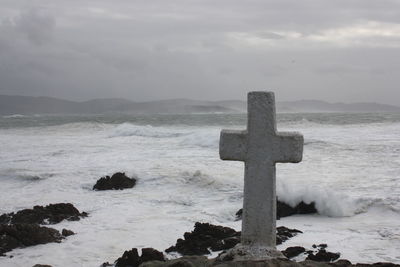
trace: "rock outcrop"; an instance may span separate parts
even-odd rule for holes
[[[81,212],[77,209],[70,203],[58,203],[56,204],[52,204],[45,206],[34,206],[33,209],[27,209],[21,210],[15,213],[4,214],[0,216],[0,224],[55,224],[60,222],[64,220],[74,221],[78,221],[82,217],[87,217],[87,212]]]
[[[145,262],[152,261],[157,261],[161,262],[165,261],[165,259],[163,253],[152,248],[143,248],[142,250],[142,254],[140,257],[136,248],[134,248],[129,251],[125,251],[122,257],[118,258],[115,263],[115,267],[137,267],[143,263]],[[106,266],[110,264],[106,263],[102,266]]]
[[[136,179],[134,178],[130,178],[125,175],[125,173],[117,172],[110,177],[110,176],[106,176],[99,179],[96,183],[93,188],[93,190],[121,190],[126,188],[130,188],[134,187],[136,183]]]
[[[277,201],[277,219],[280,219],[281,217],[285,217],[297,214],[312,214],[317,213],[317,212],[314,201],[309,204],[304,203],[303,201],[298,204],[294,207],[292,207],[289,205],[285,203],[278,200]],[[236,213],[236,220],[241,220],[242,218],[243,209],[239,209]]]
[[[212,252],[226,250],[232,248],[240,242],[240,236],[241,232],[238,232],[233,229],[228,227],[218,226],[207,223],[202,223],[196,222],[192,232],[186,232],[184,235],[184,239],[178,239],[175,246],[172,246],[166,250],[167,253],[172,252],[177,252],[183,255],[208,255]],[[291,229],[284,227],[277,227],[277,244],[280,244],[297,234],[302,232],[296,229]]]
[[[0,255],[4,255],[4,253],[16,248],[20,248],[53,242],[59,243],[63,238],[61,234],[58,230],[42,226],[35,224],[14,224],[10,225],[2,224],[0,226]]]

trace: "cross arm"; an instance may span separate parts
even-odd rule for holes
[[[247,136],[247,131],[222,130],[220,136],[219,153],[222,160],[244,161],[246,156]]]
[[[275,162],[284,163],[288,162],[291,163],[297,163],[302,160],[303,148],[304,138],[300,133],[294,132],[291,133],[287,132],[279,132],[276,137],[278,139],[276,143],[275,141],[276,146],[274,150],[275,158],[274,157]]]

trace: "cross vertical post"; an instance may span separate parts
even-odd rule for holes
[[[277,133],[276,128],[275,101],[273,92],[248,92],[248,116],[247,129],[243,131],[222,130],[220,140],[220,158],[223,160],[230,160],[243,161],[245,165],[244,190],[241,245],[253,248],[266,248],[274,250],[276,246],[276,170],[275,165],[278,161],[283,163],[288,162],[296,163],[302,161],[303,143],[303,135],[296,133]]]

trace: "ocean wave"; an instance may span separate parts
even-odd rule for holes
[[[379,198],[368,198],[354,197],[340,193],[329,191],[325,189],[319,189],[310,187],[298,188],[293,188],[281,183],[277,183],[277,195],[279,200],[293,207],[294,207],[302,201],[307,204],[314,202],[317,210],[319,214],[330,217],[347,217],[367,212],[372,208],[376,208],[400,213],[400,211],[392,205]]]
[[[112,129],[108,136],[112,138],[113,137],[117,137],[138,136],[145,137],[164,138],[177,137],[187,134],[183,132],[174,131],[161,127],[156,127],[148,125],[142,126],[129,123],[122,123]]]
[[[182,137],[180,144],[186,146],[197,146],[207,148],[218,148],[219,146],[219,139],[220,137],[219,130],[211,129],[209,130],[204,130],[193,132]]]
[[[27,116],[20,114],[12,114],[14,115],[9,115],[1,116],[6,119],[19,118],[23,118]]]

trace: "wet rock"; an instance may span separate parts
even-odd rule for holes
[[[122,257],[118,258],[115,265],[117,267],[137,267],[143,263],[145,262],[152,261],[158,261],[162,262],[166,260],[165,259],[163,253],[159,251],[152,248],[143,248],[142,250],[142,254],[139,258],[138,249],[134,248],[129,251],[125,251]],[[107,264],[109,263],[105,263],[102,265]]]
[[[76,234],[72,231],[67,229],[62,229],[62,236],[66,237],[69,236]]]
[[[165,251],[168,252],[178,252],[183,255],[203,255],[210,254],[209,247],[213,251],[217,251],[231,248],[240,242],[240,232],[236,232],[234,229],[226,227],[213,225],[208,223],[202,223],[196,222],[193,232],[186,232],[184,235],[184,239],[178,239],[175,246],[172,246]]]
[[[134,267],[139,266],[140,260],[139,262],[140,258],[138,252],[136,248],[134,248],[129,251],[125,251],[122,256],[123,257],[118,258],[116,262],[116,267],[121,267],[130,266]]]
[[[277,228],[277,232],[276,241],[277,245],[279,245],[291,238],[302,232],[302,231],[296,229],[292,229],[282,226],[278,227]]]
[[[294,207],[292,207],[289,205],[285,203],[278,200],[277,201],[277,219],[280,219],[281,217],[285,217],[297,214],[312,214],[317,213],[317,212],[314,201],[309,204],[304,203],[303,201]],[[236,212],[236,220],[241,220],[242,218],[243,209],[241,209]]]
[[[34,206],[33,209],[27,209],[21,210],[15,213],[4,214],[0,216],[0,224],[55,224],[60,222],[64,220],[74,221],[78,221],[82,217],[86,217],[87,213],[83,212],[81,213],[70,203],[59,203],[55,204],[51,204],[46,206]]]
[[[285,217],[297,214],[312,214],[317,213],[317,212],[314,201],[309,204],[304,203],[303,201],[298,204],[294,207],[289,206],[285,203],[278,200],[277,203],[277,218]]]
[[[130,188],[134,187],[136,183],[136,179],[134,178],[130,178],[125,175],[125,173],[117,172],[110,177],[108,176],[100,178],[96,183],[93,188],[93,190],[110,190],[117,189],[121,190],[126,188]]]
[[[218,251],[230,249],[240,243],[240,236],[241,232],[237,232],[232,228],[214,225],[207,223],[201,223],[197,222],[194,227],[194,231],[184,233],[184,239],[178,239],[175,246],[172,246],[164,251],[168,253],[173,252],[177,252],[183,255],[207,255],[211,253],[211,251]],[[296,229],[292,229],[281,226],[277,228],[277,244],[281,244],[290,238],[302,232]]]
[[[140,258],[140,261],[141,263],[149,261],[156,261],[154,260],[161,261],[165,261],[165,259],[163,253],[159,251],[152,248],[143,248],[142,250],[142,254]]]
[[[4,254],[4,253],[16,248],[20,248],[53,242],[59,243],[63,238],[59,231],[55,229],[44,227],[34,224],[20,224],[8,225],[4,224],[0,226],[0,254]]]
[[[295,257],[305,252],[306,251],[304,247],[299,246],[295,246],[293,247],[289,247],[282,251],[282,254],[286,257],[290,259]]]
[[[336,260],[340,257],[340,253],[335,253],[329,252],[324,249],[320,249],[316,254],[309,254],[307,258],[305,259],[309,260],[321,262],[331,262]]]

